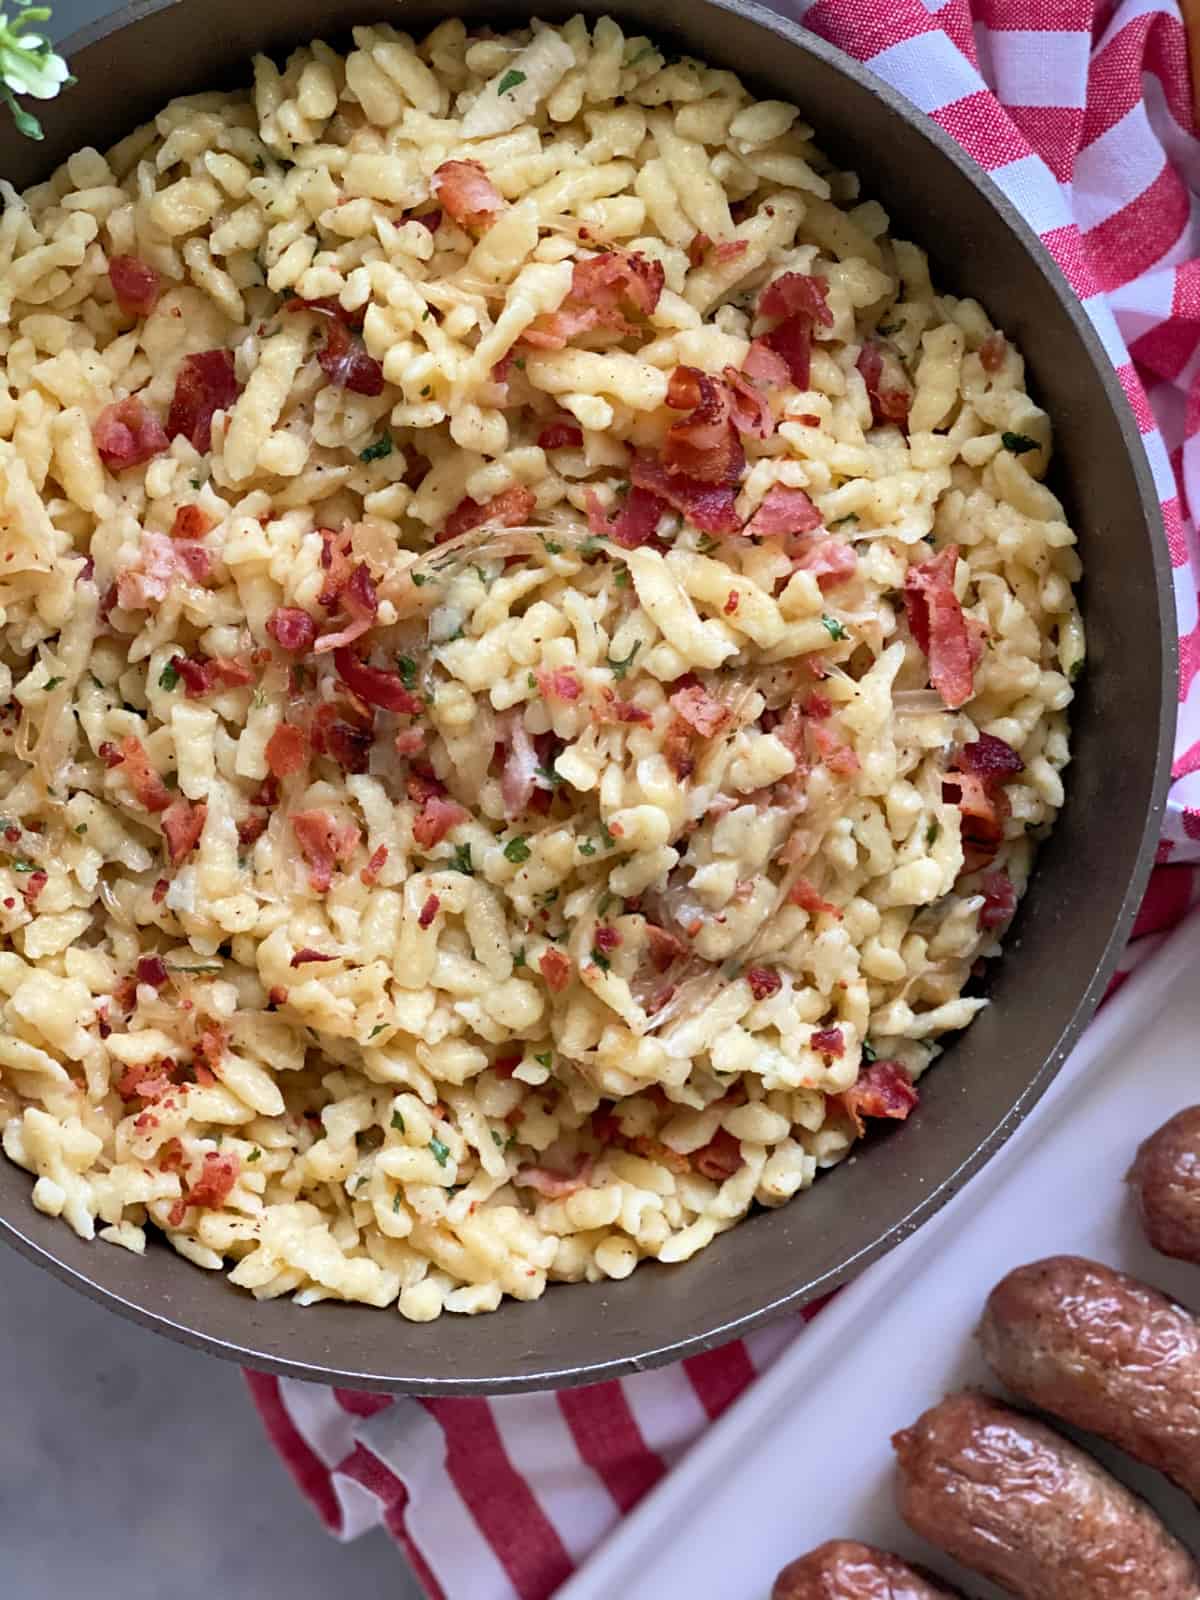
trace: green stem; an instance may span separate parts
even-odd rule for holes
[[[39,120],[20,106],[8,85],[0,81],[0,99],[7,103],[12,113],[15,125],[21,134],[35,141],[41,141],[45,136]]]

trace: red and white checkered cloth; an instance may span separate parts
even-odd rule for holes
[[[1180,727],[1160,861],[1122,972],[1151,953],[1200,888],[1200,830],[1200,548],[1193,519],[1200,500],[1200,140],[1192,114],[1186,36],[1172,0],[779,0],[776,7],[863,61],[955,137],[1029,219],[1079,295],[1116,368],[1140,428],[1160,495],[1174,572],[1181,645]],[[269,1436],[331,1532],[345,1540],[381,1524],[404,1546],[431,1596],[449,1600],[546,1600],[709,1425],[797,1333],[804,1319],[790,1318],[731,1345],[662,1370],[571,1391],[485,1399],[392,1399],[248,1374]]]

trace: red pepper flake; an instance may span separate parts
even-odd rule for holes
[[[427,929],[433,922],[440,908],[440,901],[438,895],[430,894],[424,903],[418,917],[418,926],[422,929]]]
[[[731,615],[737,612],[740,598],[737,591],[730,591],[725,602],[723,609],[725,614]]]
[[[160,905],[165,898],[169,888],[169,884],[167,879],[161,878],[156,881],[152,891],[152,902]]]
[[[381,844],[372,854],[367,864],[360,872],[360,880],[366,886],[370,887],[376,883],[388,857],[388,847]]]
[[[27,906],[32,909],[48,882],[48,875],[44,870],[38,869],[28,876],[24,885],[21,890]]]

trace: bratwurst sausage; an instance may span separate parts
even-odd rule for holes
[[[984,1356],[1003,1383],[1022,1398],[1076,1426],[1099,1434],[1165,1474],[1200,1501],[1200,1325],[1188,1312],[1156,1290],[1106,1266],[1072,1256],[1058,1256],[1015,1269],[989,1295],[979,1333]]]
[[[961,1393],[940,1402],[892,1440],[900,1464],[899,1510],[913,1530],[969,1567],[1026,1600],[1199,1600],[1200,1570],[1149,1509],[1088,1456],[1048,1428],[978,1393]]]
[[[770,1600],[953,1600],[957,1593],[922,1575],[896,1556],[855,1541],[836,1540],[827,1542],[787,1565],[776,1578]]]
[[[1180,1111],[1142,1144],[1128,1177],[1136,1193],[1145,1232],[1152,1246],[1163,1254],[1200,1264],[1200,1105]]]

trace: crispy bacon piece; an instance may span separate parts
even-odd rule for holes
[[[839,1027],[833,1026],[815,1031],[812,1035],[810,1042],[813,1049],[828,1057],[839,1057],[844,1054],[845,1045],[843,1033]]]
[[[467,820],[469,813],[458,803],[439,793],[429,793],[421,800],[421,808],[413,823],[413,838],[417,845],[427,850],[441,842],[452,828]]]
[[[724,1128],[719,1128],[713,1139],[705,1146],[692,1153],[691,1158],[692,1168],[711,1181],[721,1183],[733,1175],[743,1164],[740,1142]]]
[[[649,490],[634,485],[610,523],[594,490],[588,490],[585,497],[590,531],[600,537],[612,538],[613,542],[626,549],[640,548],[655,538],[660,519],[669,508],[665,502]]]
[[[699,267],[714,243],[708,234],[697,231],[693,236],[687,247],[687,254],[690,265],[694,268]]]
[[[294,969],[305,965],[328,962],[338,959],[333,954],[323,953],[309,947],[303,947],[292,956],[289,963],[290,967]]]
[[[782,980],[777,970],[760,967],[750,967],[745,975],[755,1001],[761,1001],[778,992],[782,986]]]
[[[137,1098],[146,1103],[156,1103],[176,1087],[166,1069],[167,1061],[157,1063],[136,1064],[127,1066],[115,1086],[120,1098],[127,1101]]]
[[[349,646],[342,646],[334,651],[334,665],[339,676],[351,691],[367,704],[406,715],[419,715],[424,708],[422,701],[404,686],[398,674],[369,666],[362,662]]]
[[[520,341],[536,348],[561,349],[576,335],[602,326],[624,335],[638,332],[628,321],[626,312],[647,317],[655,310],[665,282],[663,263],[615,247],[602,253],[575,263],[570,291],[559,310],[539,316],[523,334]]]
[[[93,425],[93,438],[98,454],[106,466],[117,472],[144,463],[166,450],[169,442],[161,424],[145,407],[139,396],[131,396],[104,407]]]
[[[318,354],[317,359],[329,382],[336,387],[368,397],[375,397],[382,393],[384,383],[383,366],[369,354],[361,338],[340,321],[331,321],[327,329],[325,342]]]
[[[618,929],[608,924],[597,925],[594,936],[594,947],[603,953],[610,954],[622,944],[622,937]]]
[[[790,382],[790,369],[783,357],[760,337],[751,342],[742,370],[746,377],[768,389],[780,388]]]
[[[692,750],[693,728],[678,715],[673,715],[664,735],[663,754],[669,768],[678,781],[682,783],[690,776],[695,766],[695,759]]]
[[[145,984],[158,990],[167,984],[169,976],[166,966],[160,957],[155,955],[139,957],[135,967],[135,979],[138,984]]]
[[[635,455],[631,468],[631,480],[635,488],[646,490],[678,511],[697,529],[713,534],[736,533],[740,526],[735,507],[736,487],[731,484],[715,484],[699,482],[683,475],[669,472],[663,462],[648,451],[640,451]]]
[[[312,649],[316,636],[316,624],[310,615],[302,609],[292,607],[277,607],[266,621],[267,631],[285,651],[294,654],[304,654]]]
[[[108,273],[113,292],[122,311],[129,315],[145,317],[153,310],[161,294],[161,277],[157,270],[134,255],[116,255],[109,258]]]
[[[313,749],[317,754],[329,756],[347,773],[367,772],[373,740],[373,714],[369,709],[343,702],[326,702],[319,705],[313,715],[309,736]]]
[[[193,1051],[193,1072],[197,1082],[210,1087],[216,1080],[215,1073],[229,1047],[229,1035],[225,1028],[215,1023],[201,1029]]]
[[[1024,771],[1024,762],[1018,753],[1006,741],[985,732],[980,734],[977,740],[962,747],[955,764],[959,770],[979,777],[988,791],[992,792]]]
[[[794,883],[787,896],[787,903],[798,905],[811,914],[828,913],[841,920],[843,913],[837,906],[823,898],[811,881],[800,876]]]
[[[280,723],[271,734],[265,749],[265,755],[269,771],[276,777],[281,779],[295,774],[305,767],[308,757],[308,742],[302,729],[290,723]]]
[[[565,419],[560,418],[549,424],[538,434],[537,445],[547,451],[565,448],[579,448],[583,442],[583,431],[579,426]]]
[[[419,452],[412,443],[405,443],[402,450],[406,465],[403,481],[407,487],[414,489],[419,488],[430,469],[430,463],[427,457]]]
[[[172,439],[179,435],[187,437],[197,451],[203,454],[211,448],[212,419],[217,410],[229,412],[241,391],[236,378],[233,353],[226,349],[215,349],[185,357],[179,368],[166,426],[167,436]]]
[[[436,537],[435,543],[441,544],[488,521],[503,527],[513,527],[528,523],[536,507],[536,498],[532,490],[523,486],[513,486],[482,505],[468,496],[461,500],[451,513],[442,529]]]
[[[202,801],[193,805],[187,798],[179,797],[170,804],[162,815],[163,832],[167,842],[169,859],[172,865],[179,865],[199,841],[207,815],[207,807]]]
[[[669,702],[674,711],[690,728],[703,737],[711,738],[730,722],[731,714],[727,705],[699,684],[685,686],[670,695]]]
[[[857,572],[857,557],[852,547],[841,538],[827,538],[810,543],[799,556],[794,559],[794,569],[812,572],[821,591],[840,586]]]
[[[254,681],[254,671],[249,665],[234,658],[217,657],[209,658],[174,656],[170,663],[184,683],[186,698],[202,698],[221,688],[244,687]]]
[[[578,700],[582,692],[582,685],[572,669],[539,669],[535,674],[539,690],[543,698],[571,702]]]
[[[970,631],[961,605],[954,592],[954,577],[958,554],[958,545],[949,545],[925,562],[909,568],[905,580],[905,603],[909,625],[914,639],[929,661],[931,682],[949,709],[959,709],[974,693],[973,674],[980,649],[979,641]]]
[[[812,320],[805,315],[796,314],[782,321],[762,338],[762,342],[784,362],[790,382],[804,391],[809,388],[811,369]]]
[[[571,980],[571,962],[567,955],[556,949],[546,950],[539,958],[538,964],[541,975],[552,992],[557,993],[566,989]]]
[[[980,928],[989,930],[1004,926],[1012,917],[1016,909],[1018,896],[1015,887],[1005,872],[998,870],[986,873],[981,884],[985,901],[979,911],[978,920]]]
[[[766,285],[759,296],[757,311],[760,316],[784,318],[797,314],[805,316],[813,323],[828,327],[833,326],[834,318],[828,305],[825,279],[818,277],[788,271]]]
[[[373,886],[377,881],[388,858],[389,851],[386,845],[381,844],[373,852],[366,865],[360,872],[360,881],[367,887]]]
[[[418,926],[422,929],[428,929],[435,919],[440,908],[440,900],[438,896],[431,893],[424,902],[418,917]]]
[[[906,1068],[896,1060],[878,1060],[862,1068],[854,1085],[838,1094],[829,1096],[830,1102],[839,1106],[852,1120],[859,1136],[865,1132],[864,1117],[904,1120],[918,1103],[919,1095]]]
[[[240,1170],[240,1161],[236,1154],[209,1152],[205,1154],[200,1179],[190,1187],[187,1199],[188,1207],[217,1209],[224,1205],[236,1183]]]
[[[1007,352],[1007,340],[1002,332],[995,330],[985,337],[979,348],[979,357],[984,370],[990,374],[994,374],[1003,368]]]
[[[321,809],[313,809],[292,814],[291,820],[294,833],[309,867],[309,882],[314,891],[320,894],[327,892],[331,884],[335,866],[344,867],[351,858],[360,838],[360,829],[351,821],[339,821],[331,812]]]
[[[515,1186],[532,1188],[543,1197],[551,1199],[564,1198],[587,1186],[590,1182],[594,1160],[592,1156],[581,1153],[576,1156],[572,1170],[564,1173],[545,1166],[530,1165],[520,1169],[512,1180]]]
[[[263,811],[252,811],[236,823],[239,845],[245,848],[253,844],[265,832],[269,822],[269,814]]]
[[[770,437],[775,430],[776,420],[766,395],[760,387],[745,374],[730,364],[722,370],[729,398],[731,420],[738,433],[760,439]]]
[[[340,586],[337,597],[349,619],[340,630],[317,638],[313,652],[320,654],[336,651],[352,643],[373,627],[378,613],[378,595],[367,565],[360,561],[351,570],[348,577]]]
[[[171,802],[171,795],[162,779],[153,767],[141,742],[135,735],[129,734],[123,737],[118,748],[120,758],[134,795],[143,808],[152,813],[165,811]]]
[[[215,526],[215,519],[197,504],[191,503],[178,506],[170,531],[170,537],[175,540],[199,540]]]
[[[861,770],[861,764],[855,751],[830,728],[819,722],[812,722],[809,728],[810,736],[822,761],[833,772],[842,776],[850,776]]]
[[[723,382],[694,367],[678,365],[670,375],[666,403],[671,409],[688,411],[689,415],[671,424],[667,431],[661,458],[668,471],[709,485],[736,481],[744,465],[744,454],[731,419],[732,408],[730,391]]]
[[[666,972],[676,960],[689,954],[688,947],[678,936],[651,922],[646,922],[645,932],[650,960],[656,971]]]
[[[743,529],[744,534],[749,537],[807,533],[821,526],[823,518],[804,489],[774,483]]]
[[[492,182],[482,164],[474,160],[452,160],[444,162],[434,171],[431,181],[432,192],[453,219],[467,229],[481,231],[489,228],[506,206],[506,202]]]
[[[877,424],[893,423],[906,430],[911,402],[911,396],[906,388],[893,385],[885,386],[883,380],[883,358],[879,346],[869,339],[864,342],[856,362],[857,369],[863,378],[871,405],[873,421]]]

